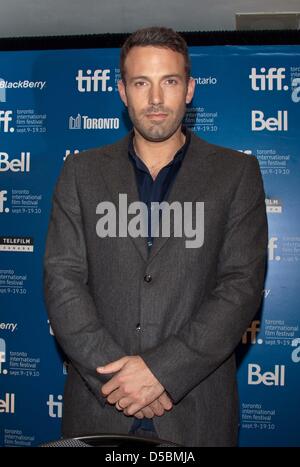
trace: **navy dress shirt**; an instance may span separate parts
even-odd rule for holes
[[[165,166],[161,169],[154,181],[147,167],[141,159],[136,154],[133,143],[133,132],[131,135],[128,150],[130,159],[134,166],[136,178],[140,201],[146,204],[148,209],[148,236],[147,243],[149,252],[154,240],[154,239],[151,235],[151,203],[156,202],[160,203],[165,200],[180,168],[190,142],[190,133],[183,126],[182,130],[186,137],[186,140],[184,144],[177,152],[172,160]]]

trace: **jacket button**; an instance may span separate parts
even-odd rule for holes
[[[139,331],[141,330],[141,326],[139,322],[136,326],[136,330]]]
[[[148,283],[150,283],[152,280],[152,276],[150,274],[146,274],[144,277],[144,281]]]

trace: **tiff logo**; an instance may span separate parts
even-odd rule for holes
[[[263,340],[261,339],[257,339],[257,335],[260,331],[260,321],[258,320],[254,320],[245,332],[242,337],[242,344],[247,344],[249,341],[249,336],[250,338],[250,343],[253,344],[262,344],[263,342]]]
[[[2,190],[1,192],[0,190],[0,213],[4,213],[3,212],[7,213],[9,212],[9,208],[5,207],[7,208],[3,207],[5,206],[5,201],[7,201],[7,192],[6,190]]]
[[[269,239],[268,246],[268,251],[269,261],[280,261],[281,259],[282,258],[278,255],[275,255],[275,251],[278,247],[277,240],[278,242],[278,237],[272,237]]]
[[[3,86],[3,88],[0,88],[0,102],[6,102],[6,90]],[[4,83],[5,81],[2,79],[4,78],[0,78],[0,83]]]
[[[252,68],[249,76],[251,83],[251,89],[255,91],[274,91],[272,90],[282,91],[282,90],[286,91],[289,89],[288,85],[283,85],[283,81],[286,77],[285,72],[285,68],[281,67],[281,68],[272,67],[267,70],[265,67],[260,68],[260,73],[257,73],[257,68]],[[273,87],[275,83],[275,88]]]
[[[12,116],[13,112],[9,110],[5,111],[4,110],[0,110],[0,132],[2,128],[5,133],[10,132],[14,132],[14,128],[9,126],[9,122],[13,121],[12,120]]]
[[[84,75],[82,70],[80,69],[76,78],[76,80],[78,83],[78,92],[99,92],[97,91],[105,92],[110,92],[114,89],[110,86],[107,87],[107,82],[110,81],[110,69],[103,69],[105,70],[99,69],[95,70],[92,75],[92,70],[86,70],[86,74]],[[98,88],[100,84],[100,89]]]
[[[54,396],[53,394],[49,394],[49,398],[47,402],[47,404],[49,408],[49,416],[52,418],[62,418],[62,405],[63,405],[62,401],[63,397],[62,395],[58,395],[57,397],[58,401],[54,401]]]

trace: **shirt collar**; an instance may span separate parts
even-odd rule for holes
[[[191,139],[191,135],[190,131],[185,127],[187,126],[182,125],[182,131],[186,138],[185,142],[181,148],[177,151],[173,159],[168,163],[166,167],[174,164],[181,163],[187,151]],[[128,153],[130,157],[135,163],[138,169],[145,170],[145,168],[148,170],[143,162],[137,155],[135,151],[133,141],[134,136],[134,132],[133,129],[129,136]]]

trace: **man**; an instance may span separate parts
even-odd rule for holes
[[[66,160],[55,191],[45,259],[45,294],[51,323],[58,341],[70,360],[64,398],[63,435],[67,437],[96,433],[143,433],[186,446],[233,446],[237,444],[238,406],[234,350],[258,308],[263,287],[267,234],[264,193],[258,164],[256,158],[207,143],[181,126],[186,106],[192,100],[195,84],[190,75],[190,65],[186,44],[178,34],[167,28],[149,28],[138,31],[129,37],[122,48],[119,91],[133,124],[133,133],[115,144],[82,153]],[[178,214],[191,202],[199,210],[183,218],[184,223],[191,220],[196,238],[204,228],[204,239],[193,244],[186,228],[181,236],[179,224],[174,220],[168,235],[154,229],[153,208],[163,201]],[[132,215],[137,202],[147,207],[138,219],[145,223],[144,235],[132,234]],[[168,210],[162,209],[157,221],[160,227]],[[120,202],[120,194],[131,208],[125,211]],[[117,215],[106,214],[113,205],[117,207]]]

